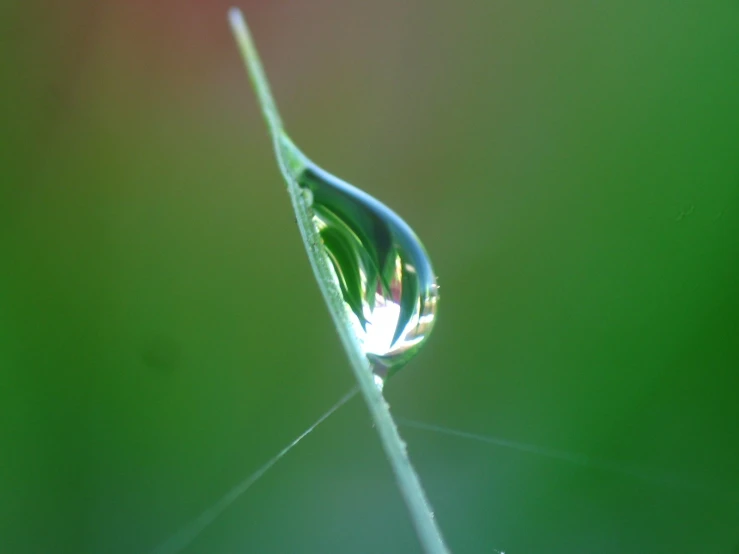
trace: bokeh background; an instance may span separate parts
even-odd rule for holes
[[[432,255],[442,292],[439,323],[427,347],[385,390],[397,416],[588,456],[589,466],[415,429],[401,429],[446,537],[454,553],[736,553],[739,539],[739,2],[647,2],[375,1],[244,1],[240,4],[250,23],[292,138],[319,164],[382,199],[409,220]],[[0,196],[0,549],[4,553],[148,553],[294,438],[352,386],[351,373],[311,273],[260,114],[226,21],[226,1],[4,2],[0,12],[2,130]],[[364,405],[356,398],[296,448],[184,551],[194,553],[410,553],[421,551]]]

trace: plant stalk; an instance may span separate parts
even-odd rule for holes
[[[328,260],[324,254],[320,237],[313,223],[310,210],[289,166],[289,161],[283,159],[280,144],[284,129],[257,51],[241,11],[232,7],[229,12],[229,21],[246,66],[274,144],[279,164],[286,181],[298,224],[314,274],[330,312],[360,389],[380,437],[382,445],[394,472],[398,486],[409,511],[411,519],[423,548],[427,554],[445,554],[449,553],[417,474],[411,464],[406,448],[381,391],[375,383],[371,366],[355,336],[340,289]]]

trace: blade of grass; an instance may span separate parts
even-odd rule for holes
[[[394,472],[399,489],[409,511],[411,519],[424,551],[429,554],[444,554],[449,553],[417,474],[412,466],[403,441],[380,389],[376,386],[370,364],[355,336],[338,284],[332,272],[328,258],[323,254],[320,236],[312,221],[312,216],[300,188],[295,180],[294,160],[284,159],[281,141],[286,138],[283,127],[255,46],[241,11],[232,7],[229,12],[229,20],[273,141],[279,165],[285,179],[302,238],[315,276],[348,357],[357,382],[368,408],[386,454]]]

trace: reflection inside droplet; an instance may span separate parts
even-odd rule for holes
[[[285,137],[282,146],[291,150],[287,159],[301,157],[301,170],[295,177],[313,214],[313,221],[322,239],[324,247],[343,297],[348,314],[359,342],[372,365],[376,377],[381,383],[404,365],[418,352],[434,325],[439,295],[431,263],[420,241],[408,225],[394,212],[371,196],[319,168],[304,157]]]

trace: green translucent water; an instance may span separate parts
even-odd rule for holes
[[[435,277],[428,255],[415,233],[395,212],[368,194],[323,170],[303,155],[284,134],[278,148],[286,170],[304,191],[304,196],[312,211],[313,221],[322,239],[325,252],[332,266],[357,337],[373,367],[378,385],[408,362],[419,351],[434,326],[439,295]]]

